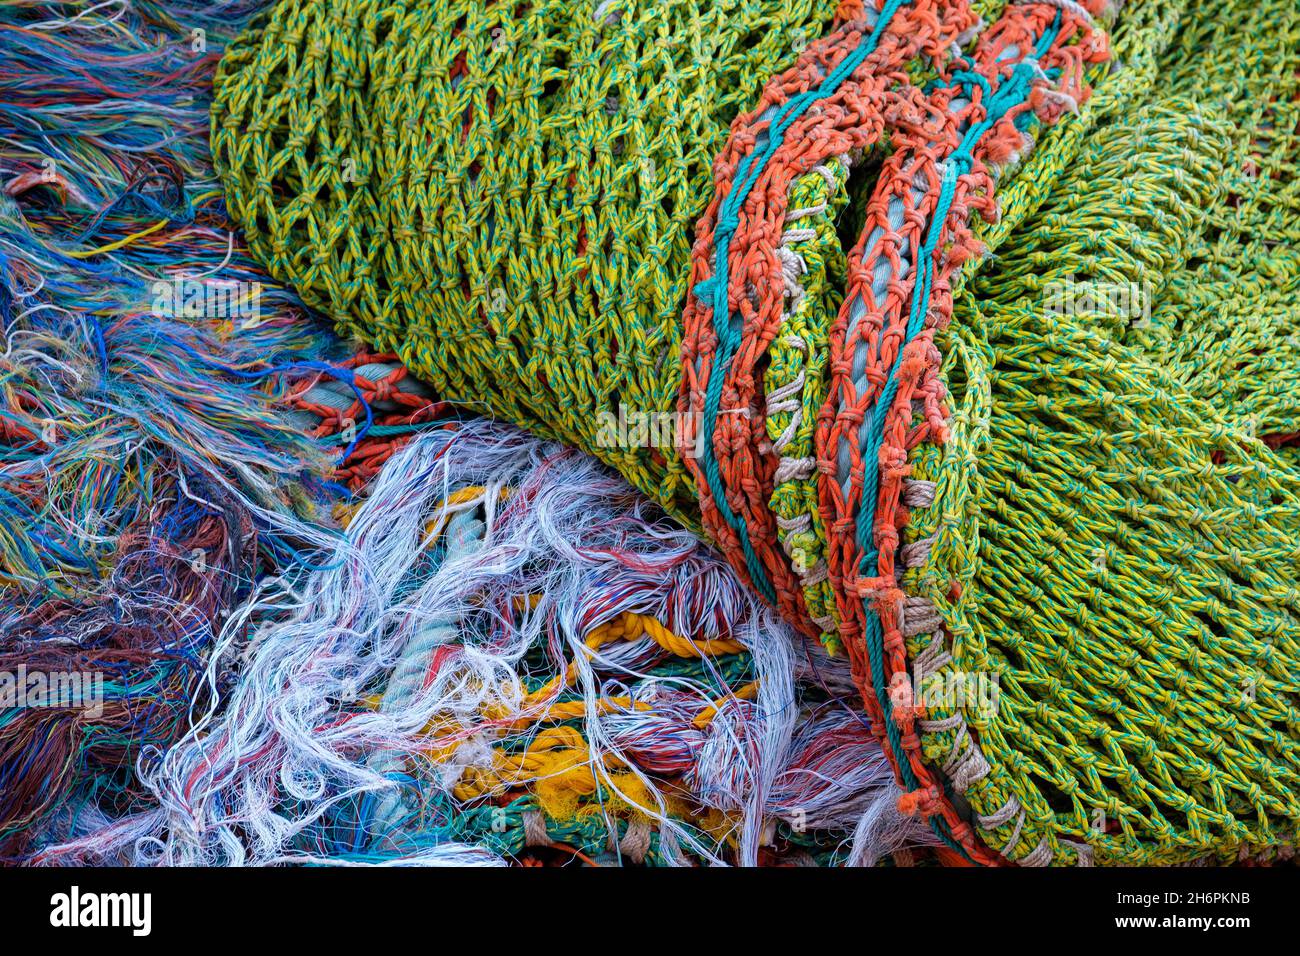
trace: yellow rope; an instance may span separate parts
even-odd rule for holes
[[[583,643],[592,654],[602,646],[620,640],[632,641],[644,636],[650,637],[657,644],[677,657],[688,658],[711,657],[737,653],[745,649],[739,641],[724,639],[707,639],[693,640],[675,634],[654,618],[632,612],[625,612],[617,618],[593,629]],[[569,663],[564,672],[524,699],[525,708],[543,703],[571,684],[578,672],[577,661]]]

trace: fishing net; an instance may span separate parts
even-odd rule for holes
[[[334,3],[285,0],[268,9],[224,56],[216,81],[211,143],[231,211],[264,264],[346,332],[398,358],[441,397],[591,452],[716,545],[746,582],[850,664],[868,714],[907,792],[902,803],[969,859],[987,863],[1174,862],[1290,844],[1300,816],[1295,661],[1300,650],[1298,408],[1300,13],[1289,0],[1227,3],[915,0],[840,4],[738,2]]]

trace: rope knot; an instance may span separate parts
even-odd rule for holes
[[[938,785],[931,785],[924,788],[911,791],[903,794],[898,798],[897,805],[898,810],[906,816],[913,817],[928,818],[942,811],[942,795]]]

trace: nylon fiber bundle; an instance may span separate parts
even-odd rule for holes
[[[0,7],[0,862],[29,859],[49,827],[132,810],[151,799],[133,771],[138,759],[185,736],[191,710],[234,680],[226,671],[208,688],[201,679],[225,619],[269,569],[288,574],[335,536],[324,507],[339,498],[326,477],[338,456],[314,444],[276,410],[266,369],[304,365],[318,375],[340,346],[328,330],[310,322],[290,291],[272,282],[233,235],[212,170],[204,122],[221,35],[248,15],[235,6],[175,4],[73,8],[23,3]],[[46,682],[44,697],[26,693],[34,677]],[[191,30],[204,34],[211,48],[195,50]]]
[[[798,628],[848,659],[868,717],[905,791],[901,804],[963,858],[984,864],[1171,863],[1290,847],[1300,820],[1297,659],[1300,654],[1300,353],[1296,333],[1300,304],[1300,13],[1291,1],[882,0],[860,3],[531,3],[281,0],[232,45],[218,69],[212,118],[213,158],[253,254],[346,332],[396,356],[441,397],[591,451],[718,547],[746,582]]]

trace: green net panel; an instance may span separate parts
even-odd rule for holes
[[[904,803],[968,860],[981,863],[1173,863],[1293,847],[1300,819],[1300,451],[1300,12],[1292,0],[1129,0],[781,2],[281,2],[226,52],[217,78],[212,147],[231,211],[265,265],[347,334],[400,358],[443,398],[588,450],[709,540],[798,628],[850,658],[865,708],[907,792]]]

